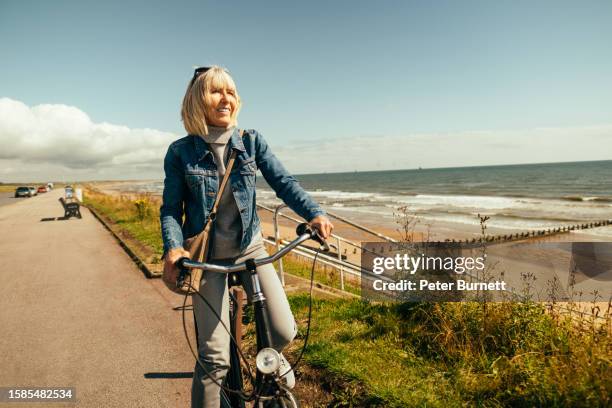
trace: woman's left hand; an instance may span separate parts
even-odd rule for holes
[[[310,226],[317,230],[317,232],[321,235],[323,239],[328,239],[331,234],[334,227],[333,225],[327,217],[323,215],[319,215],[312,219],[309,223]]]

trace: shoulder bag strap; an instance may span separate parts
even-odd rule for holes
[[[214,221],[219,203],[224,190],[229,179],[230,174],[234,164],[236,155],[236,151],[232,149],[232,151],[228,163],[227,162],[225,173],[218,191],[215,200],[210,216],[210,220]],[[244,131],[240,129],[239,134],[241,138]]]

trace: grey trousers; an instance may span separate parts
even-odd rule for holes
[[[197,325],[199,346],[198,350],[199,358],[207,370],[221,384],[230,366],[230,356],[229,351],[230,335],[204,302],[196,294],[193,298],[194,313]],[[292,341],[297,333],[297,327],[285,293],[274,267],[270,264],[257,268],[260,284],[266,300],[273,346],[279,352]],[[230,328],[229,315],[229,296],[227,284],[227,275],[213,272],[204,272],[200,287],[200,293],[211,305],[222,319],[226,327]],[[192,399],[191,408],[218,408],[220,404],[220,389],[206,374],[196,361],[191,394]],[[253,251],[235,259],[217,260],[210,260],[211,263],[226,265],[244,262],[248,258],[262,258],[268,256],[264,248],[260,246]],[[241,281],[249,299],[253,292],[249,272],[242,272]]]

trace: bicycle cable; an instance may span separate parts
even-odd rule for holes
[[[311,271],[310,281],[309,296],[309,303],[308,320],[306,333],[303,346],[298,357],[293,365],[290,365],[291,369],[278,377],[281,378],[287,375],[291,371],[295,373],[300,362],[307,347],[310,332],[312,311],[312,298],[314,279],[314,273],[316,261],[319,254],[321,250],[317,250],[314,257],[312,266]]]
[[[185,337],[191,352],[197,363],[203,370],[205,375],[216,385],[223,391],[236,394],[242,399],[246,401],[250,401],[256,398],[255,391],[255,387],[253,387],[253,391],[251,394],[247,394],[242,390],[234,390],[223,385],[222,382],[214,378],[210,371],[208,371],[195,352],[188,335],[185,316],[185,308],[189,294],[185,294],[183,303],[182,320]],[[203,300],[230,336],[230,340],[237,344],[235,339],[231,332],[218,314],[210,304],[191,283],[191,276],[190,274],[189,288]],[[253,376],[248,365],[248,361],[240,349],[236,347],[240,357],[242,359],[246,366],[249,377],[249,382],[253,385]]]

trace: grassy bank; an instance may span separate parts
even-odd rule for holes
[[[111,223],[117,233],[134,245],[133,249],[147,264],[160,264],[163,251],[163,245],[161,239],[161,230],[159,222],[159,203],[155,198],[145,194],[133,196],[113,196],[102,193],[90,187],[84,191],[84,203],[93,209]]]
[[[283,258],[283,268],[286,273],[308,279],[310,279],[312,271],[312,260],[295,257],[290,254]],[[314,273],[314,280],[322,284],[336,289],[340,289],[340,278],[338,270],[331,268],[316,267]],[[357,295],[361,294],[361,286],[345,279],[344,286],[344,290]],[[275,266],[278,271],[278,266],[276,263]]]
[[[9,192],[15,192],[16,188],[20,186],[21,185],[5,184],[0,184],[0,193]]]
[[[610,406],[612,389],[610,322],[585,331],[576,329],[570,318],[546,314],[544,306],[533,303],[503,303],[483,305],[475,303],[370,304],[356,300],[327,301],[319,300],[314,303],[310,342],[305,357],[310,366],[320,368],[325,374],[320,379],[331,384],[334,399],[331,406],[373,406],[396,407],[425,406],[519,406],[523,407],[542,406]],[[290,299],[303,336],[307,314],[307,297],[295,296]]]

